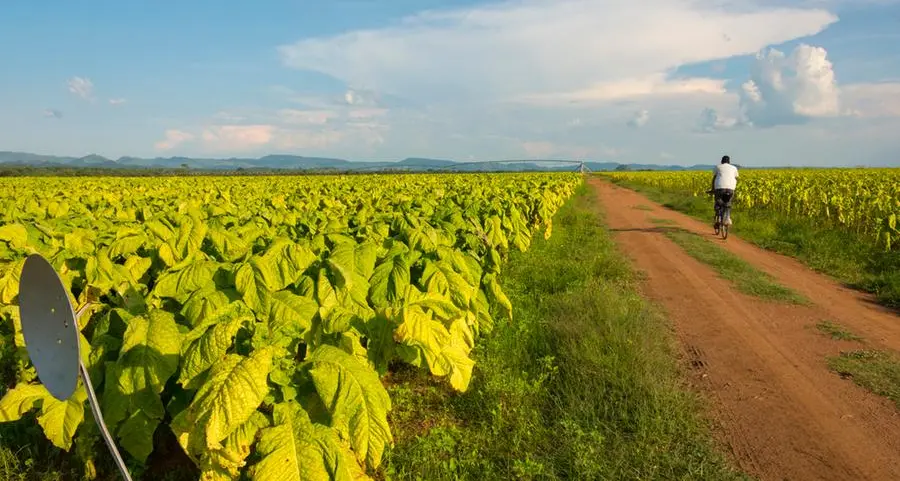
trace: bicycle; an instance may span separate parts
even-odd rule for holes
[[[731,208],[731,198],[726,202],[721,202],[716,198],[714,203],[715,215],[714,229],[716,235],[721,235],[723,239],[727,239],[728,235],[729,225],[725,221],[726,219],[730,220]],[[706,192],[708,194],[715,195],[715,191],[711,190]]]

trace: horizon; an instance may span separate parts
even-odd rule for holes
[[[406,157],[387,160],[358,159],[328,156],[306,156],[299,154],[271,153],[253,156],[211,157],[177,156],[159,156],[151,157],[123,156],[112,158],[93,153],[78,157],[72,156],[26,152],[0,151],[0,165],[23,165],[36,168],[48,167],[36,161],[17,161],[3,160],[2,156],[6,154],[17,154],[49,158],[78,160],[96,156],[115,163],[124,159],[155,160],[173,160],[218,161],[259,160],[269,157],[292,157],[300,159],[311,159],[328,160],[362,164],[388,164],[414,160],[448,162],[463,165],[469,164],[502,163],[576,163],[628,166],[676,167],[687,170],[699,167],[715,166],[719,161],[715,160],[708,163],[698,162],[682,162],[672,161],[667,163],[629,162],[613,160],[541,158],[525,159],[488,159],[480,161],[464,161],[450,158],[422,157]],[[817,166],[801,164],[790,165],[784,164],[749,164],[733,161],[733,165],[745,169],[833,169],[861,168],[888,169],[900,168],[900,164],[893,166],[889,165],[847,164],[827,166]],[[69,167],[74,169],[97,168],[104,169],[104,167],[92,166],[71,166],[51,163],[50,167]],[[291,170],[293,167],[269,167],[261,166],[255,168],[273,170]],[[161,168],[158,166],[143,164],[134,164],[129,167],[151,168]],[[192,168],[196,170],[220,170],[213,167]],[[423,165],[407,164],[413,167],[423,167]]]
[[[0,21],[0,41],[18,47],[0,53],[7,74],[0,79],[0,150],[76,158],[94,154],[113,160],[125,157],[219,159],[290,155],[362,162],[389,162],[412,158],[476,162],[497,159],[570,159],[601,163],[690,166],[716,162],[725,153],[747,165],[803,167],[899,166],[900,56],[900,0],[699,0],[655,0],[641,5],[623,0],[398,0],[389,4],[342,0],[312,7],[290,0],[276,0],[254,5],[233,1],[184,4],[163,0],[148,8],[101,0],[87,7],[57,0],[40,5],[21,3],[7,5]]]

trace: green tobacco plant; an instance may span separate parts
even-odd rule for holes
[[[0,313],[14,335],[15,384],[0,400],[0,421],[16,421],[33,410],[47,438],[58,447],[80,455],[89,476],[97,474],[91,448],[101,443],[94,423],[84,423],[84,385],[67,401],[56,401],[36,380],[21,335],[16,299],[22,260],[34,251],[48,257],[69,289],[74,305],[97,303],[80,321],[82,355],[100,398],[107,426],[134,466],[144,466],[156,449],[160,431],[169,431],[206,480],[255,479],[362,479],[375,472],[393,439],[387,417],[392,402],[380,380],[398,361],[426,370],[460,392],[468,390],[475,364],[470,354],[478,337],[492,328],[496,312],[511,320],[514,309],[497,281],[510,249],[527,250],[534,232],[552,233],[552,217],[582,180],[575,174],[476,175],[150,179],[110,179],[79,181],[79,189],[70,189],[71,179],[36,178],[2,183],[0,242]]]

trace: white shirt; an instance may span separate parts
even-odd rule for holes
[[[714,169],[715,178],[714,189],[729,189],[734,190],[736,187],[738,175],[738,169],[734,166],[730,164],[719,164]]]

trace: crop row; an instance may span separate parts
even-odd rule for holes
[[[512,307],[497,281],[510,250],[527,250],[535,233],[552,234],[552,217],[581,181],[576,174],[327,176],[323,177],[132,179],[0,179],[0,343],[12,343],[15,378],[2,380],[13,386],[0,400],[0,421],[13,421],[34,410],[47,438],[62,449],[74,449],[92,475],[100,439],[96,423],[84,421],[85,388],[81,385],[69,400],[58,401],[38,382],[24,346],[16,304],[21,266],[28,253],[39,252],[53,263],[77,307],[89,306],[80,321],[82,356],[100,397],[106,424],[137,470],[157,447],[158,429],[169,429],[206,479],[360,479],[378,468],[384,451],[393,441],[387,418],[392,403],[380,379],[398,361],[425,369],[459,391],[468,389],[474,364],[470,354],[476,339],[494,325],[493,313],[512,319]]]

